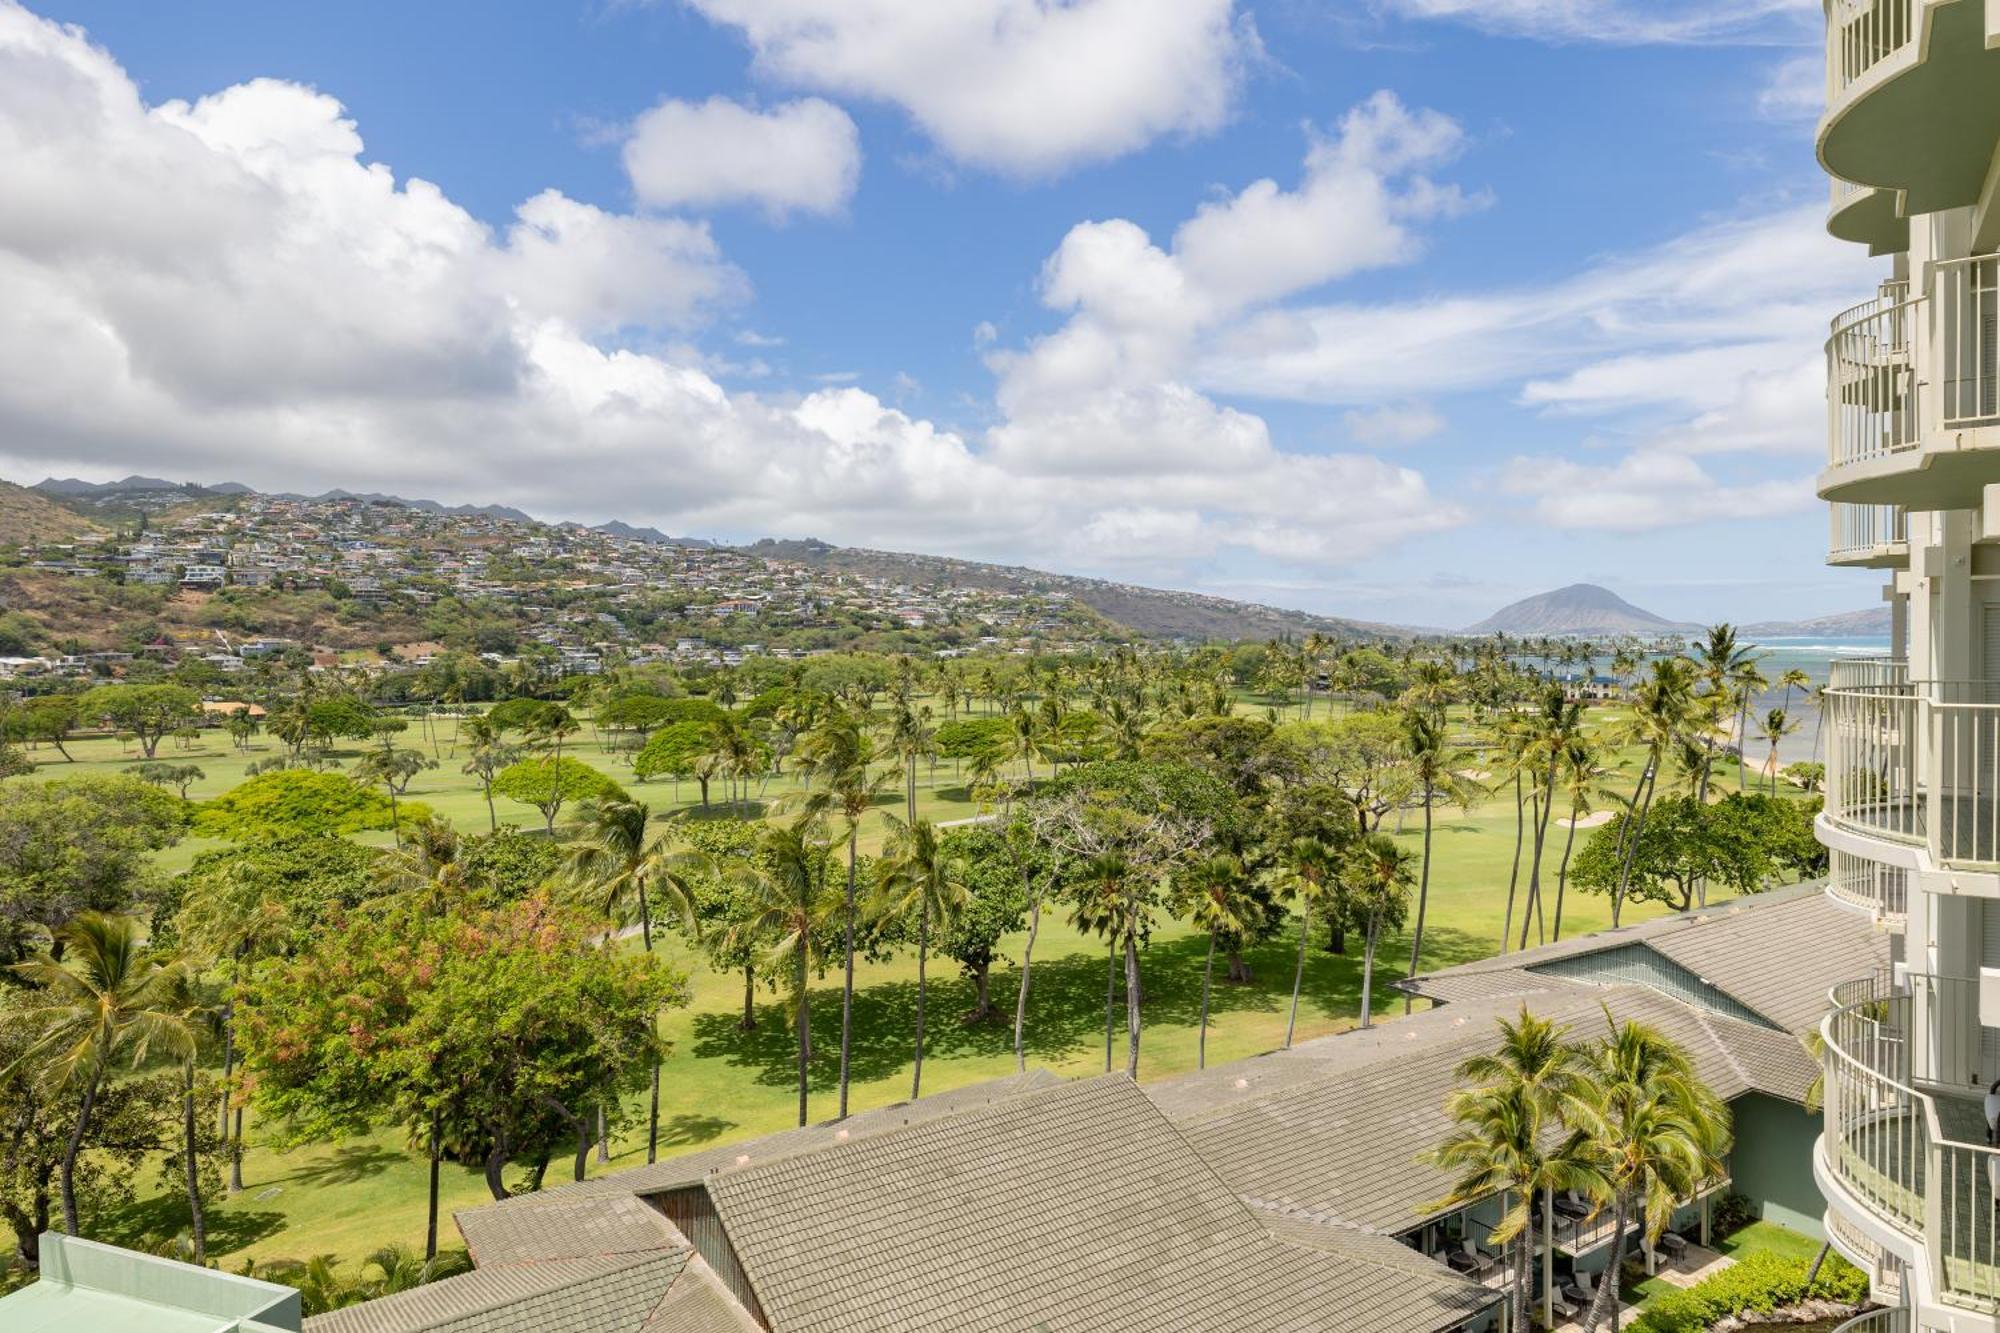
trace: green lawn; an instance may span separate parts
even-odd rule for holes
[[[422,1242],[426,1165],[392,1134],[280,1152],[262,1143],[253,1124],[243,1193],[218,1205],[210,1219],[211,1247],[227,1260],[332,1253],[352,1262],[386,1241]],[[783,999],[759,986],[756,1030],[740,1031],[743,978],[712,973],[670,941],[665,950],[693,971],[693,1004],[662,1021],[673,1046],[663,1085],[664,1152],[788,1128],[796,1115],[795,1048]],[[1514,845],[1514,815],[1510,791],[1467,812],[1441,811],[1437,819],[1424,967],[1433,968],[1497,953]],[[1070,1076],[1103,1069],[1105,957],[1057,914],[1045,920],[1038,947],[1028,1027],[1029,1061]],[[973,990],[948,962],[934,967],[924,1089],[936,1091],[1012,1072],[1011,1016],[1018,973],[1013,961],[994,970],[995,1022],[967,1024]],[[892,1102],[909,1095],[915,962],[910,956],[858,967],[853,1102],[858,1109]],[[1146,994],[1141,1077],[1155,1078],[1195,1067],[1203,941],[1176,922],[1158,931],[1142,959]],[[1293,935],[1251,951],[1252,985],[1216,987],[1208,1044],[1209,1060],[1221,1062],[1281,1045],[1296,952]],[[1310,943],[1299,1023],[1301,1039],[1344,1030],[1358,1019],[1361,963],[1358,940],[1344,957],[1330,954],[1323,933]],[[466,829],[484,829],[488,813],[474,782],[458,772],[449,720],[436,740],[441,767],[420,776],[409,795]],[[207,774],[190,795],[213,796],[240,781],[244,765],[273,752],[265,738],[240,755],[222,732],[208,732],[191,750],[164,743],[160,759],[199,764]],[[145,1248],[162,1243],[185,1225],[184,1208],[170,1189],[124,1214],[86,1223],[92,1235]],[[831,1116],[837,1066],[839,988],[832,974],[811,991],[814,1030],[813,1115]],[[109,739],[73,743],[74,765],[43,749],[44,774],[115,771],[139,757]],[[920,815],[946,821],[978,813],[947,763],[920,787]],[[1376,1013],[1392,1022],[1402,1003],[1388,985],[1408,963],[1408,934],[1385,937],[1378,959]],[[1564,909],[1565,936],[1609,924],[1606,900],[1572,893]],[[695,787],[655,781],[630,787],[659,811],[693,807]],[[626,781],[630,768],[585,730],[565,750]],[[446,1210],[488,1198],[475,1170],[446,1168]],[[643,1111],[634,1112],[607,1171],[644,1161]],[[204,844],[191,839],[161,856],[166,869],[181,869]],[[500,819],[535,828],[537,812],[502,801]],[[1547,873],[1551,894],[1562,829],[1552,826]],[[1414,848],[1420,843],[1420,820],[1411,817],[1398,834]],[[429,749],[432,741],[413,725],[403,743]],[[1003,956],[1018,961],[1021,939],[1007,940]],[[792,788],[779,778],[762,794],[769,798]],[[1660,910],[1635,903],[1628,920]],[[867,832],[863,846],[880,844],[880,826]],[[1717,779],[1735,787],[1733,765]],[[1123,1056],[1122,1009],[1116,1061]]]
[[[1757,1252],[1770,1252],[1787,1259],[1802,1259],[1809,1262],[1818,1254],[1822,1243],[1807,1235],[1774,1222],[1755,1220],[1716,1242],[1716,1251],[1733,1259],[1739,1259]],[[1643,1305],[1660,1295],[1677,1288],[1656,1275],[1625,1286],[1623,1294],[1628,1302]]]

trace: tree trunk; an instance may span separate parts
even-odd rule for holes
[[[1127,1023],[1128,1045],[1127,1076],[1136,1082],[1138,1070],[1141,1024],[1141,993],[1136,939],[1128,932],[1124,945],[1127,999]]]
[[[1558,883],[1551,939],[1556,942],[1560,941],[1567,872],[1574,844],[1577,822],[1580,817],[1578,806],[1573,803],[1565,845],[1559,868]]]
[[[1360,1027],[1365,1030],[1371,1026],[1372,980],[1378,932],[1379,916],[1370,915],[1364,939],[1364,964],[1360,1002]]]
[[[647,1159],[649,1165],[657,1161],[659,1132],[662,1062],[656,1053],[652,1064],[648,1126]],[[638,892],[643,942],[646,953],[650,956],[654,949],[646,887],[642,882]],[[657,1015],[654,1020],[655,1034],[657,1038]]]
[[[849,1075],[855,966],[856,870],[858,823],[849,823],[848,857],[844,912],[845,916],[844,971],[838,1089],[838,1117],[844,1119],[848,1116]]]
[[[1213,964],[1216,948],[1216,934],[1211,930],[1205,958],[1198,1041],[1198,1069],[1205,1068],[1206,1039],[1208,1027]]]
[[[920,908],[917,1002],[915,1020],[915,1056],[911,1097],[913,1101],[920,1095],[924,1048],[926,997],[926,970],[928,947],[929,903],[927,897]]]
[[[1029,994],[1032,957],[1038,931],[1041,906],[1040,898],[1030,890],[1030,918],[1022,962],[1017,999],[1014,1039],[1017,1072],[1025,1072],[1024,1038],[1025,1016]],[[1024,880],[1031,879],[1024,871]]]
[[[186,1185],[190,1207],[190,1227],[194,1262],[198,1265],[206,1264],[206,1243],[205,1218],[200,1190],[197,1150],[195,1083],[195,1065],[191,1058],[184,1066],[183,1125]]]
[[[511,1196],[505,1185],[502,1172],[509,1153],[505,1134],[497,1134],[485,1160],[484,1167],[485,1181],[494,1200],[499,1202]]]
[[[493,801],[491,785],[489,781],[484,786],[484,796],[489,812],[490,831],[497,834],[497,815]]]
[[[429,1140],[429,1165],[427,1223],[425,1258],[427,1262],[436,1258],[438,1238],[440,1169],[442,1152],[441,1131],[438,1113],[434,1110],[431,1117]]]
[[[1111,1072],[1112,1060],[1117,964],[1117,948],[1115,938],[1107,946],[1107,975],[1105,1025],[1105,1074]]]
[[[754,1008],[754,964],[746,964],[744,969],[745,979],[743,1017],[739,1025],[739,1030],[746,1032],[754,1031],[756,1027]]]
[[[1620,879],[1612,904],[1612,924],[1614,929],[1619,926],[1622,909],[1629,886],[1631,870],[1642,838],[1645,821],[1657,782],[1657,762],[1649,764],[1650,777],[1642,775],[1645,796],[1634,817],[1632,833],[1622,859]]]
[[[807,942],[802,933],[797,945],[799,952],[797,987],[796,1018],[798,1053],[798,1125],[803,1128],[808,1122],[809,1096],[809,999],[806,954]]]
[[[1515,775],[1515,788],[1517,827],[1501,941],[1501,953],[1507,952],[1512,932],[1512,925],[1525,827],[1525,804],[1518,766]]]
[[[1541,793],[1534,797],[1535,828],[1533,840],[1527,901],[1523,909],[1523,923],[1518,948],[1526,949],[1530,912],[1539,921],[1543,920],[1540,876],[1548,824],[1553,810],[1554,800],[1555,762],[1551,762],[1545,800]]]
[[[101,1058],[93,1068],[82,1097],[76,1122],[68,1139],[61,1162],[59,1178],[65,1233],[71,1236],[78,1235],[78,1216],[74,1188],[74,1170],[91,1117],[104,1072],[104,1063]]]
[[[1418,907],[1414,928],[1408,976],[1413,978],[1419,974],[1420,958],[1426,914],[1432,844],[1434,787],[1427,781],[1424,791],[1424,824],[1422,844],[1422,862],[1419,873]],[[1406,1016],[1412,1011],[1414,996],[1406,990],[1403,1003]]]
[[[608,1164],[610,1159],[608,1136],[608,1114],[606,1108],[600,1103],[596,1114],[597,1136],[597,1161],[601,1164]]]
[[[229,1146],[229,1160],[230,1168],[228,1189],[233,1193],[240,1193],[244,1188],[242,1174],[244,1109],[240,1104],[234,1108],[232,1131]]]
[[[1606,1317],[1616,1309],[1620,1273],[1627,1244],[1627,1226],[1630,1213],[1630,1199],[1627,1192],[1620,1190],[1615,1197],[1613,1219],[1614,1233],[1608,1265],[1600,1279],[1583,1322],[1584,1333],[1594,1333]]]
[[[1306,948],[1308,917],[1302,912],[1294,986],[1291,997],[1284,1048],[1289,1049],[1293,1043],[1302,983]]]

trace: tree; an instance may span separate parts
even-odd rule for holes
[[[1265,901],[1252,890],[1251,882],[1241,861],[1232,855],[1216,854],[1199,861],[1185,873],[1179,885],[1186,915],[1206,936],[1198,1044],[1198,1068],[1205,1068],[1206,1038],[1208,1030],[1214,956],[1220,939],[1240,940],[1254,932],[1265,910]]]
[[[1278,850],[1274,870],[1275,886],[1290,902],[1299,919],[1298,951],[1284,1046],[1288,1050],[1293,1042],[1302,983],[1308,932],[1312,913],[1329,908],[1331,895],[1335,892],[1340,862],[1339,849],[1317,838],[1299,836]]]
[[[565,804],[583,801],[621,801],[630,799],[614,781],[579,760],[552,755],[518,761],[496,775],[491,788],[496,794],[533,807],[544,816],[546,830],[553,835],[556,818]]]
[[[68,694],[38,695],[27,700],[16,710],[6,715],[4,736],[8,739],[53,745],[66,761],[74,762],[73,756],[66,750],[66,741],[79,725],[81,715],[77,698]]]
[[[429,811],[418,803],[394,808],[388,800],[338,772],[320,772],[304,769],[282,769],[261,774],[196,807],[193,830],[204,835],[239,841],[298,835],[327,836],[395,828],[397,818],[412,822],[428,817]]]
[[[1347,851],[1343,871],[1346,887],[1343,905],[1364,935],[1364,965],[1361,992],[1360,1027],[1370,1027],[1374,959],[1381,930],[1399,928],[1407,910],[1410,888],[1416,877],[1412,865],[1417,855],[1401,847],[1390,836],[1377,832],[1357,840]]]
[[[716,773],[710,762],[714,755],[714,728],[711,722],[690,720],[672,723],[655,732],[633,760],[635,776],[644,781],[660,776],[670,776],[677,779],[692,777],[699,781],[703,810],[709,807],[709,785]]]
[[[839,908],[840,897],[828,893],[824,878],[825,858],[816,819],[809,815],[765,830],[759,843],[760,859],[737,861],[731,869],[748,890],[747,913],[731,931],[745,939],[770,939],[767,957],[774,966],[792,965],[798,1049],[798,1123],[802,1128],[808,1121],[809,1099],[810,1025],[809,972],[823,965],[820,936]]]
[[[690,876],[709,864],[704,856],[674,848],[671,829],[655,839],[647,805],[627,800],[585,801],[569,830],[563,865],[572,886],[596,900],[594,905],[617,926],[637,918],[645,951],[653,953],[652,902],[656,897],[698,937],[699,928]],[[657,1161],[661,1060],[654,1059],[648,1126],[648,1164]]]
[[[497,833],[499,828],[494,807],[494,782],[498,775],[519,760],[519,750],[503,740],[501,731],[483,716],[475,716],[466,722],[464,729],[470,739],[468,758],[461,771],[478,779],[489,811],[490,831]]]
[[[983,825],[948,830],[942,837],[944,854],[960,868],[969,896],[957,914],[937,933],[937,951],[959,963],[974,988],[975,1004],[964,1020],[970,1024],[991,1019],[990,977],[1002,938],[1024,928],[1028,909],[1027,895],[1007,831]]]
[[[1660,658],[1653,663],[1653,676],[1634,690],[1634,716],[1619,739],[1642,744],[1646,751],[1640,774],[1628,807],[1636,812],[1628,830],[1621,821],[1617,852],[1621,863],[1616,889],[1612,893],[1612,927],[1618,927],[1630,884],[1632,862],[1648,816],[1663,758],[1683,739],[1696,714],[1692,691],[1692,665],[1683,658]]]
[[[1613,1208],[1613,1239],[1610,1260],[1583,1323],[1585,1333],[1592,1333],[1615,1307],[1617,1282],[1610,1276],[1622,1271],[1629,1223],[1637,1213],[1646,1243],[1656,1242],[1678,1206],[1725,1176],[1722,1158],[1730,1143],[1730,1110],[1699,1079],[1688,1055],[1656,1030],[1637,1022],[1616,1023],[1606,1010],[1608,1035],[1588,1052],[1589,1095],[1579,1100],[1571,1116],[1583,1126],[1600,1161]]]
[[[1571,877],[1578,886],[1592,892],[1612,892],[1622,881],[1629,897],[1658,902],[1674,911],[1685,911],[1705,900],[1706,885],[1717,882],[1738,892],[1752,892],[1784,865],[1815,864],[1812,854],[1797,846],[1798,826],[1808,821],[1787,808],[1799,804],[1759,794],[1731,795],[1707,805],[1694,796],[1670,796],[1654,803],[1649,821],[1640,832],[1628,836],[1626,812],[1595,831],[1577,856]]]
[[[1781,741],[1798,730],[1798,724],[1790,721],[1786,710],[1782,708],[1773,708],[1766,713],[1760,729],[1760,737],[1769,745],[1769,757],[1767,765],[1770,792],[1775,795],[1778,775],[1778,751]]]
[[[84,717],[105,719],[118,729],[131,734],[139,744],[145,758],[154,759],[159,742],[168,734],[200,719],[200,697],[193,690],[170,684],[116,684],[96,687],[84,693],[78,701],[78,710]]]
[[[187,824],[183,803],[159,789],[126,776],[77,776],[51,780],[10,782],[0,803],[0,963],[22,960],[66,921],[86,911],[123,912],[161,891],[161,879],[151,855],[178,842]]]
[[[205,778],[205,772],[198,766],[191,764],[175,764],[158,761],[147,761],[139,764],[126,766],[122,771],[144,782],[163,788],[174,787],[180,799],[186,802],[188,789],[192,784]]]
[[[878,888],[877,915],[895,921],[917,920],[918,974],[912,1100],[921,1095],[927,989],[926,966],[933,924],[943,931],[950,930],[971,894],[965,885],[965,863],[947,850],[933,823],[921,820],[909,825],[890,817],[890,846]]]
[[[1430,877],[1434,809],[1440,798],[1467,809],[1481,788],[1462,771],[1470,756],[1448,744],[1448,724],[1443,714],[1426,708],[1411,708],[1405,715],[1405,744],[1423,812],[1424,824],[1416,919],[1413,935],[1408,976],[1419,974]],[[1405,1013],[1410,1011],[1412,996],[1405,995]]]
[[[41,989],[24,1016],[43,1030],[23,1059],[47,1055],[46,1080],[53,1091],[76,1096],[78,1109],[60,1162],[59,1179],[65,1233],[75,1236],[79,1226],[75,1184],[76,1163],[89,1132],[94,1107],[114,1061],[127,1054],[136,1067],[155,1046],[177,1054],[193,1043],[192,1033],[176,1003],[182,968],[176,963],[162,964],[145,954],[142,924],[135,918],[86,911],[56,931],[56,939],[66,948],[64,963],[49,955],[14,966],[16,973]]]
[[[380,733],[382,743],[380,748],[371,750],[355,764],[354,777],[358,782],[381,785],[387,794],[391,812],[391,825],[401,839],[398,803],[418,774],[438,766],[433,758],[417,749],[394,747],[391,732],[385,730]]]

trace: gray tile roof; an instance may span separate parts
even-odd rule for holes
[[[1516,1013],[1524,1000],[1512,996],[1445,1006],[1365,1032],[1342,1034],[1303,1044],[1283,1055],[1258,1057],[1150,1086],[1147,1092],[1234,1190],[1269,1207],[1348,1222],[1389,1234],[1407,1231],[1438,1211],[1432,1206],[1450,1190],[1450,1177],[1420,1160],[1449,1130],[1442,1103],[1465,1056],[1493,1047],[1495,1020]],[[1617,1019],[1647,1022],[1689,1050],[1704,1081],[1726,1100],[1755,1089],[1798,1101],[1817,1070],[1792,1035],[1705,1012],[1642,986],[1553,988],[1525,999],[1533,1013],[1570,1024],[1579,1039],[1592,1035],[1605,1023],[1603,1006]]]
[[[1002,1328],[1087,1333],[1163,1328],[1209,1333],[1249,1328],[1294,1333],[1366,1328],[1384,1333],[1427,1333],[1459,1323],[1488,1296],[1444,1272],[1415,1270],[1278,1240],[1129,1081],[1112,1074],[850,1142],[839,1149],[722,1170],[706,1186],[777,1333],[944,1333]]]
[[[1403,984],[1417,993],[1447,1002],[1525,993],[1522,974],[1543,965],[1636,945],[1650,949],[1779,1027],[1797,1033],[1815,1026],[1824,1012],[1830,987],[1889,965],[1890,937],[1879,925],[1829,899],[1815,882],[1731,900],[1706,908],[1416,976]],[[1580,985],[1572,969],[1567,982]],[[1549,977],[1550,987],[1564,979]]]
[[[648,1252],[687,1245],[664,1216],[632,1195],[573,1197],[553,1192],[538,1196],[521,1196],[535,1200],[536,1206],[505,1209],[486,1207],[461,1211],[454,1216],[476,1266],[482,1267],[590,1256]]]

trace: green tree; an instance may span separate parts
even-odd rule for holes
[[[1417,907],[1408,976],[1419,974],[1430,878],[1434,810],[1441,800],[1467,810],[1482,788],[1464,773],[1470,755],[1449,743],[1448,723],[1443,713],[1425,708],[1412,708],[1404,714],[1405,744],[1424,819],[1421,865],[1418,888]],[[1412,997],[1405,995],[1405,1013],[1410,1011]]]
[[[927,990],[926,968],[933,924],[941,931],[950,931],[970,896],[965,882],[965,862],[948,850],[933,824],[922,819],[910,825],[890,817],[889,852],[883,863],[876,912],[879,917],[906,922],[914,918],[917,924],[918,962],[915,1045],[911,1099],[921,1096]]]
[[[1332,910],[1341,861],[1339,849],[1315,837],[1297,837],[1276,850],[1272,876],[1275,889],[1289,901],[1300,922],[1295,977],[1291,995],[1284,1046],[1288,1050],[1293,1042],[1302,985],[1308,933],[1313,913]]]
[[[81,715],[77,698],[69,695],[52,694],[33,697],[23,702],[19,708],[6,715],[4,736],[8,739],[53,745],[66,761],[75,762],[66,747],[67,738],[79,727]]]
[[[535,808],[544,817],[546,830],[553,835],[557,815],[566,804],[584,801],[620,801],[629,799],[614,781],[581,761],[552,754],[546,756],[518,761],[495,776],[492,789],[496,794]]]
[[[1364,939],[1364,964],[1361,990],[1360,1027],[1370,1027],[1374,959],[1382,930],[1400,928],[1407,911],[1410,890],[1416,876],[1412,867],[1418,856],[1397,844],[1392,837],[1378,832],[1362,837],[1347,849],[1342,872],[1346,888],[1343,906],[1360,929]]]
[[[468,758],[460,771],[479,780],[483,797],[488,808],[490,831],[497,833],[499,829],[494,804],[494,782],[498,775],[518,761],[520,756],[517,748],[505,742],[502,732],[483,715],[476,715],[466,721],[463,731],[469,740]]]
[[[1205,1068],[1206,1040],[1209,1024],[1213,964],[1219,941],[1245,939],[1257,929],[1265,909],[1265,900],[1253,891],[1252,883],[1241,861],[1232,855],[1214,854],[1196,863],[1183,874],[1178,887],[1185,915],[1207,936],[1203,973],[1198,1042],[1198,1068]]]
[[[170,684],[118,684],[99,686],[84,693],[78,701],[78,710],[85,718],[101,718],[136,738],[145,758],[154,759],[159,742],[169,734],[200,719],[200,697],[193,690]]]
[[[731,930],[743,941],[768,940],[767,960],[775,967],[791,966],[798,1050],[798,1123],[802,1128],[809,1120],[809,1067],[811,1051],[809,973],[824,965],[823,936],[829,923],[839,911],[840,897],[828,891],[824,873],[826,860],[816,819],[809,815],[781,825],[769,826],[761,835],[758,858],[735,861],[731,871],[748,892],[744,915]]]
[[[339,772],[320,772],[304,769],[282,769],[262,773],[218,796],[197,805],[193,829],[203,835],[242,841],[301,835],[325,836],[394,828],[397,815],[407,822],[427,818],[429,811],[416,803],[393,809],[389,801]]]
[[[937,934],[937,951],[959,963],[974,989],[975,1004],[964,1020],[969,1023],[986,1022],[994,1013],[990,995],[991,972],[1003,938],[1023,928],[1029,905],[1006,831],[985,825],[951,829],[942,835],[943,854],[959,869],[969,894],[966,901]]]
[[[0,963],[22,960],[65,922],[85,911],[123,912],[158,894],[163,886],[152,855],[178,842],[187,824],[182,802],[152,786],[126,776],[74,776],[61,779],[8,782],[0,806]]]

